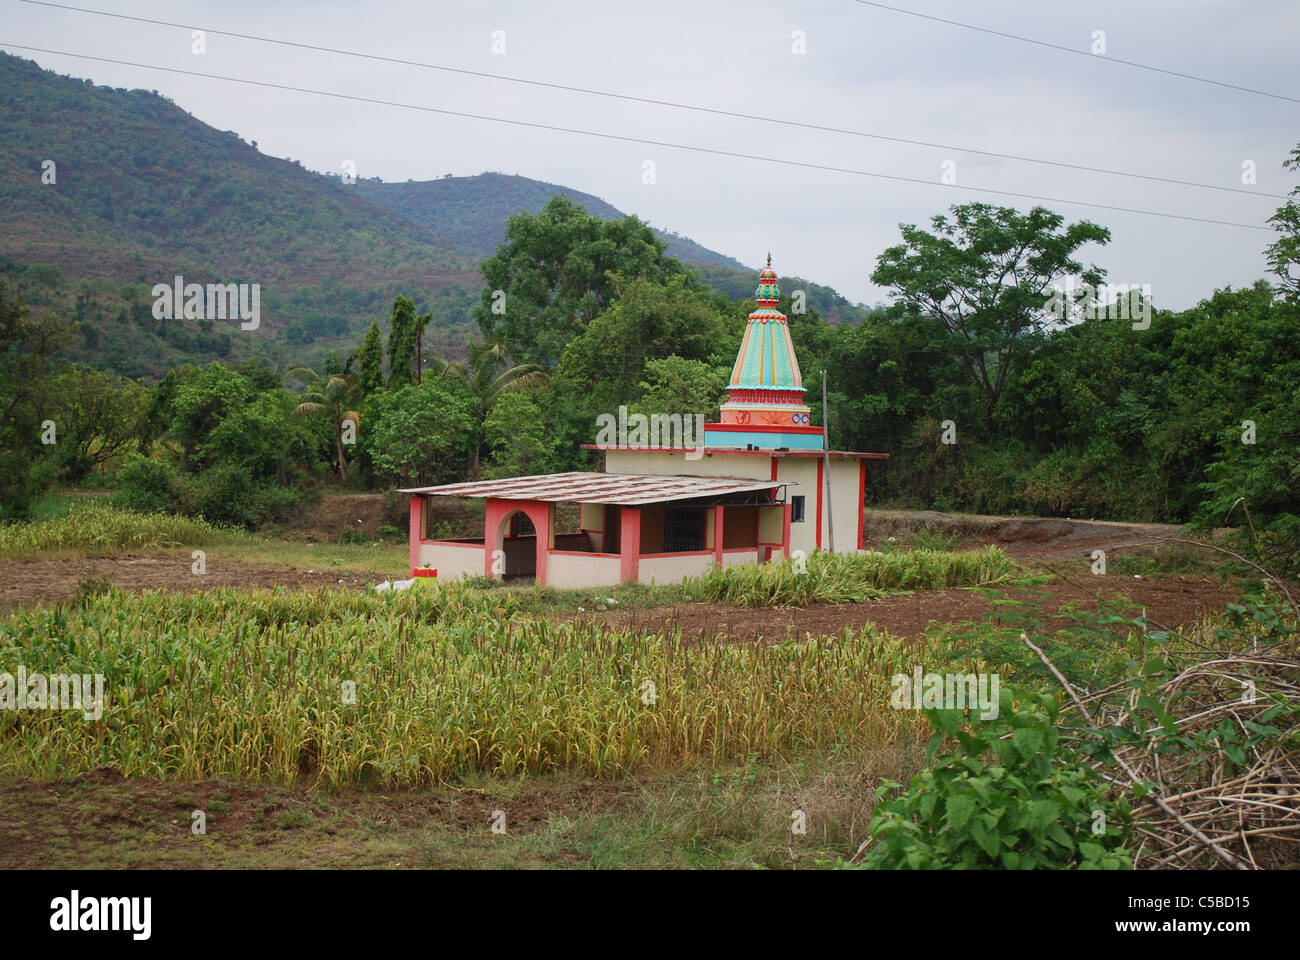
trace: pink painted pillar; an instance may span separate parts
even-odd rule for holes
[[[783,546],[784,556],[788,559],[791,553],[791,535],[792,513],[792,505],[787,502],[783,507]]]
[[[723,505],[718,505],[713,508],[714,514],[714,553],[715,561],[720,568],[723,563],[724,525],[725,512]]]
[[[636,582],[639,577],[639,568],[641,521],[640,508],[624,507],[620,510],[621,523],[620,532],[621,582]]]
[[[408,577],[414,577],[414,572],[418,564],[420,543],[423,532],[423,497],[416,495],[412,495],[410,503],[409,528],[409,562]]]

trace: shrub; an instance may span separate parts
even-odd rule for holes
[[[174,512],[180,504],[180,491],[176,472],[171,463],[139,456],[129,461],[119,475],[120,490],[112,499],[114,505],[123,509],[146,513],[157,512],[161,513]]]
[[[947,735],[956,736],[963,750],[942,756],[934,767],[914,777],[902,795],[878,808],[870,828],[876,843],[863,866],[880,869],[1124,869],[1132,866],[1132,853],[1124,846],[1132,817],[1126,802],[1106,800],[1101,779],[1087,766],[1066,754],[1058,754],[1057,704],[1050,695],[1031,695],[1015,708],[1010,691],[1003,690],[1000,716],[964,731],[960,710],[926,710],[935,732],[930,748],[931,756]],[[887,781],[877,793],[880,797],[901,785]]]
[[[223,464],[205,470],[190,482],[184,506],[187,513],[201,516],[215,523],[248,527],[252,528],[269,521],[283,519],[304,496],[300,490],[269,483],[255,481],[245,469],[234,464]]]

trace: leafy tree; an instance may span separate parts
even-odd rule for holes
[[[433,356],[431,366],[440,376],[463,383],[473,400],[475,421],[481,426],[500,397],[507,392],[536,388],[544,385],[551,379],[535,364],[510,365],[505,349],[499,342],[476,342],[469,345],[466,361],[454,362],[438,356]],[[476,445],[472,469],[474,475],[479,471],[481,446]]]
[[[96,468],[121,456],[137,444],[150,401],[150,392],[143,384],[74,364],[51,380],[48,414],[58,427],[55,455],[59,465],[61,478],[69,482],[78,482]]]
[[[1281,236],[1265,250],[1270,268],[1276,273],[1288,295],[1293,299],[1300,300],[1300,203],[1300,185],[1291,190],[1289,199],[1268,221]],[[1282,165],[1288,170],[1300,172],[1300,145],[1297,145]]]
[[[726,400],[725,388],[729,380],[729,369],[699,360],[690,360],[675,356],[646,360],[643,372],[645,378],[639,384],[642,396],[629,408],[634,412],[650,415],[658,413],[664,414],[703,415],[707,421],[715,421],[721,404]]]
[[[354,433],[360,425],[360,414],[354,409],[360,390],[357,379],[348,373],[337,373],[323,377],[307,367],[296,367],[286,372],[283,379],[286,384],[298,381],[305,383],[306,388],[297,407],[297,413],[302,416],[323,417],[331,424],[334,441],[334,463],[341,480],[347,480],[347,458],[344,451],[346,424],[350,420]]]
[[[169,420],[168,438],[177,443],[182,466],[192,473],[212,464],[212,448],[204,445],[208,437],[225,418],[248,402],[253,394],[252,387],[243,375],[215,361],[205,367],[182,369],[173,384],[168,386],[168,396],[153,415]]]
[[[374,403],[375,421],[365,434],[365,445],[377,473],[383,480],[402,485],[439,484],[463,479],[477,442],[478,426],[474,414],[473,399],[464,385],[438,377],[429,377],[422,382],[378,395]]]
[[[136,455],[130,459],[119,474],[119,490],[113,497],[113,505],[143,513],[171,513],[179,509],[181,501],[181,487],[180,480],[173,465],[168,461]]]
[[[535,363],[548,370],[555,368],[566,345],[609,305],[615,294],[613,275],[662,282],[673,276],[686,276],[682,264],[664,254],[666,247],[646,224],[631,216],[610,222],[591,215],[568,198],[556,194],[536,217],[523,211],[507,221],[505,242],[480,265],[486,283],[474,316],[486,340],[503,342],[510,355],[526,363]]]
[[[1094,265],[1085,269],[1073,256],[1086,242],[1107,243],[1111,234],[1104,228],[1085,220],[1062,228],[1063,217],[1038,206],[1025,215],[1015,210],[977,203],[950,207],[950,214],[932,217],[932,233],[910,225],[901,225],[903,243],[884,250],[870,279],[891,289],[913,312],[939,319],[947,332],[946,347],[959,356],[982,393],[984,422],[991,422],[996,405],[1017,362],[1041,343],[1053,319],[1044,311],[1054,282],[1073,276],[1094,287],[1100,283],[1105,273]]]
[[[543,413],[533,397],[524,391],[502,393],[496,400],[483,425],[484,441],[490,452],[488,475],[494,477],[509,477],[542,473],[546,471],[553,451],[553,443],[546,435]]]
[[[383,388],[384,384],[382,367],[383,363],[383,350],[381,336],[377,322],[372,320],[359,355],[359,384],[363,393],[367,394],[375,392]]]
[[[43,414],[50,392],[50,379],[58,364],[58,353],[71,339],[71,328],[53,314],[44,313],[33,319],[24,299],[4,281],[0,280],[0,518],[25,515],[32,500],[54,477],[54,464],[43,459],[45,448],[41,442]]]
[[[388,341],[389,373],[389,389],[398,389],[414,382],[414,363],[419,322],[416,316],[414,300],[400,294],[393,305],[391,325]]]
[[[685,277],[675,277],[663,284],[645,279],[617,280],[616,299],[566,347],[555,376],[553,408],[550,419],[556,427],[557,451],[568,458],[564,466],[579,466],[579,445],[594,440],[595,418],[602,413],[614,413],[620,405],[633,405],[640,399],[647,361],[671,357],[698,361],[731,371],[745,319],[736,306],[729,306],[730,317],[718,300],[692,286]]]

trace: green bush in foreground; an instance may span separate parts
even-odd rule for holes
[[[1009,690],[1002,691],[1001,716],[963,731],[960,710],[926,710],[936,733],[930,744],[932,755],[946,735],[955,736],[963,749],[940,758],[934,767],[914,777],[904,793],[878,808],[870,827],[876,844],[863,866],[869,869],[1126,869],[1132,866],[1132,853],[1124,846],[1131,818],[1127,802],[1106,800],[1101,779],[1087,766],[1058,752],[1057,705],[1051,695],[1029,695],[1016,707]],[[880,798],[901,785],[887,781],[878,792]]]

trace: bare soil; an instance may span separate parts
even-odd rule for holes
[[[1108,556],[1152,552],[1170,538],[1181,536],[1181,526],[1174,524],[1085,520],[1073,518],[1050,518],[963,514],[932,511],[878,510],[866,510],[864,531],[867,549],[876,549],[890,537],[909,540],[920,530],[957,538],[958,547],[976,547],[992,543],[1019,560],[1058,562],[1064,560],[1089,558],[1094,550],[1104,549]]]
[[[0,560],[0,610],[77,598],[82,581],[104,578],[123,590],[136,591],[149,589],[188,592],[226,587],[305,587],[324,586],[359,589],[369,584],[354,574],[325,570],[304,570],[282,565],[208,562],[206,574],[196,575],[191,572],[193,561],[188,551],[175,551],[161,555],[90,558],[78,557],[56,557]]]
[[[932,625],[980,621],[989,610],[989,601],[977,590],[959,588],[895,596],[867,604],[819,605],[801,608],[740,608],[701,603],[642,609],[595,611],[578,614],[579,619],[650,632],[680,628],[684,637],[747,642],[839,634],[845,628],[858,631],[869,625],[893,635],[920,639]],[[1035,591],[1043,615],[1057,615],[1068,602],[1080,610],[1097,610],[1099,599],[1114,600],[1122,596],[1130,601],[1125,610],[1133,617],[1143,612],[1152,622],[1170,627],[1190,625],[1237,598],[1235,593],[1210,580],[1195,577],[1131,578],[1112,576],[1089,576],[1085,587],[1057,579]],[[1066,627],[1068,619],[1054,616],[1046,624],[1051,629]]]
[[[219,781],[163,782],[147,777],[126,778],[114,767],[102,767],[87,774],[54,781],[0,778],[0,870],[44,868],[129,867],[160,869],[267,866],[333,868],[439,866],[429,840],[440,835],[453,843],[474,838],[490,843],[495,810],[504,812],[510,837],[519,838],[546,831],[556,818],[578,819],[634,807],[641,791],[635,781],[585,781],[538,778],[522,785],[509,784],[495,796],[478,789],[451,786],[425,791],[346,791],[322,794],[296,789]],[[192,831],[194,810],[204,811],[206,834],[198,837]],[[557,855],[538,865],[564,866],[587,858]]]

